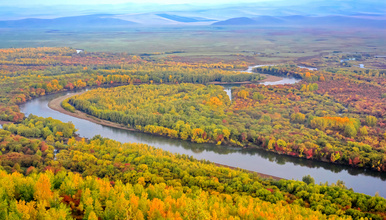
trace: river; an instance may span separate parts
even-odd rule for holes
[[[301,81],[302,80],[291,77],[274,77],[278,79],[278,80],[269,81],[265,81],[258,84],[267,85],[277,85],[290,84],[294,84]],[[233,84],[224,84],[220,85],[223,86],[225,91],[231,100],[232,100],[232,90],[231,92],[232,87],[239,87],[246,84],[239,84],[235,83]],[[247,70],[242,71],[240,72],[253,73],[254,68],[265,66],[275,66],[275,64],[269,64],[267,65],[261,65],[249,66]],[[310,67],[305,67],[299,66],[297,67],[304,68],[308,68]],[[311,68],[314,70],[316,70],[316,68]],[[261,72],[261,75],[265,75],[267,74],[262,74]]]
[[[369,170],[351,168],[346,166],[336,165],[276,154],[259,149],[245,149],[207,144],[200,144],[164,137],[114,128],[93,123],[89,121],[73,117],[53,110],[48,107],[49,101],[63,95],[75,93],[75,92],[65,92],[44,96],[27,102],[20,106],[21,111],[27,115],[32,114],[43,117],[51,117],[65,122],[72,121],[78,130],[77,132],[81,137],[91,138],[96,135],[99,135],[122,142],[129,142],[142,143],[157,147],[170,152],[189,155],[199,159],[205,159],[217,163],[267,174],[288,179],[292,179],[301,180],[303,176],[310,175],[314,178],[316,183],[335,183],[339,180],[343,180],[348,188],[353,188],[354,191],[372,195],[379,191],[379,196],[386,197],[386,173],[381,173]]]

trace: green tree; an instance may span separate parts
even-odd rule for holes
[[[253,99],[255,100],[259,100],[260,101],[264,99],[266,97],[260,93],[256,92],[254,92],[253,95]]]
[[[295,113],[291,115],[291,121],[297,123],[304,123],[305,119],[305,115],[299,112],[297,113]]]
[[[357,131],[352,123],[350,123],[346,125],[344,131],[344,132],[347,137],[351,137],[352,138],[356,136],[357,135]]]
[[[309,89],[310,91],[314,91],[318,90],[319,86],[318,88],[318,84],[314,83],[309,85]]]
[[[315,184],[315,182],[314,178],[313,178],[309,175],[305,176],[303,176],[302,181],[306,183],[307,185],[314,184]]]
[[[360,128],[360,132],[361,136],[367,136],[368,135],[368,131],[366,126],[362,126],[364,127]]]
[[[373,127],[377,124],[377,118],[373,116],[369,115],[368,117],[367,115],[365,120],[367,125]]]

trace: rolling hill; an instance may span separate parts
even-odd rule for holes
[[[126,26],[136,24],[135,22],[127,21],[115,18],[111,18],[110,15],[88,15],[84,16],[80,16],[66,17],[51,19],[43,19],[31,18],[19,20],[0,21],[0,28],[24,28],[22,29],[29,28],[60,28],[83,27],[107,27]]]
[[[290,16],[262,16],[250,18],[244,17],[231,18],[226,20],[213,23],[212,25],[222,25],[226,26],[231,25],[245,25],[268,26],[284,26],[282,27],[291,26],[316,26],[347,27],[363,27],[382,28],[386,28],[386,19],[375,19],[358,17],[346,16],[323,16],[317,17],[297,15]]]
[[[180,22],[188,23],[195,22],[203,22],[214,21],[216,20],[209,19],[198,17],[188,17],[175,15],[169,14],[156,14],[156,15],[161,17],[164,18],[175,21]]]

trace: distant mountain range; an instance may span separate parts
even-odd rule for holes
[[[302,0],[292,1],[278,0],[274,1],[262,0],[255,3],[223,4],[212,5],[166,4],[143,4],[139,3],[92,5],[85,5],[39,6],[3,6],[0,1],[0,28],[44,28],[49,29],[72,28],[125,27],[139,25],[155,26],[172,25],[191,25],[240,26],[260,26],[287,27],[304,26],[359,27],[386,28],[386,1],[372,0],[342,0],[336,1],[312,0]]]
[[[164,25],[187,24],[193,23],[206,24],[210,24],[216,21],[216,20],[199,17],[189,17],[170,14],[162,13],[164,14],[155,14],[148,13],[144,14],[122,15],[99,14],[95,15],[74,16],[49,19],[43,19],[31,18],[16,20],[12,20],[0,21],[0,28],[56,28],[54,29],[77,27],[93,28],[102,27],[114,27],[131,26],[136,24],[141,25]]]
[[[378,19],[362,17],[340,16],[329,16],[315,17],[307,16],[295,15],[293,16],[284,16],[280,17],[266,16],[262,16],[250,18],[246,17],[241,17],[233,18],[213,23],[212,25],[222,25],[226,26],[233,25],[244,25],[267,26],[281,26],[285,27],[290,26],[337,26],[348,27],[352,26],[359,27],[385,28],[386,28],[386,19]]]
[[[217,20],[203,18],[199,17],[188,17],[175,15],[169,14],[155,14],[158,16],[171,20],[179,22],[189,23],[194,22],[202,22],[215,21]]]
[[[298,0],[294,1],[280,0],[260,0],[253,3],[213,4],[208,0],[208,4],[165,4],[143,3],[110,4],[76,5],[55,5],[55,1],[50,1],[50,6],[38,5],[33,6],[33,0],[29,6],[17,4],[17,1],[0,1],[0,20],[18,20],[26,18],[34,18],[47,19],[98,14],[131,15],[139,15],[150,14],[180,22],[200,22],[203,20],[216,20],[218,21],[241,17],[246,17],[251,18],[259,16],[288,16],[295,15],[319,17],[324,16],[386,16],[386,1],[376,0],[338,0],[334,1],[316,0]],[[185,17],[190,18],[185,21]]]
[[[78,16],[66,17],[51,19],[35,19],[35,18],[16,20],[0,21],[0,28],[24,28],[22,29],[29,28],[60,28],[83,27],[105,27],[126,26],[136,24],[135,22],[127,21],[115,18],[111,18],[111,15],[88,15],[84,16]]]
[[[182,16],[170,13],[155,14],[151,13],[137,14],[120,15],[104,14],[66,17],[50,19],[39,19],[33,18],[17,20],[0,21],[0,28],[44,29],[79,28],[121,27],[126,27],[136,25],[204,25],[227,26],[253,26],[276,27],[295,27],[299,26],[306,27],[322,26],[341,27],[361,27],[382,28],[386,28],[386,20],[375,16],[362,15],[358,16],[304,16],[300,15],[282,16],[265,16],[243,17],[237,17],[219,21],[203,17],[194,16]]]

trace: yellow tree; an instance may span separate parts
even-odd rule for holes
[[[34,197],[37,201],[48,205],[49,200],[52,198],[53,194],[51,190],[51,185],[50,180],[46,174],[41,174],[35,186],[35,192]]]
[[[237,95],[239,97],[245,99],[247,99],[248,95],[249,97],[249,92],[245,90],[242,90],[238,92]]]
[[[88,220],[98,220],[98,218],[94,211],[91,211],[91,212],[88,217]]]
[[[37,211],[35,205],[36,205],[34,201],[27,203],[25,201],[21,200],[21,201],[16,202],[16,206],[18,211],[22,214],[22,218],[27,220],[30,219],[36,219],[37,217]]]
[[[217,97],[211,97],[209,102],[207,103],[211,106],[215,106],[213,107],[221,106],[223,104],[219,98]]]

